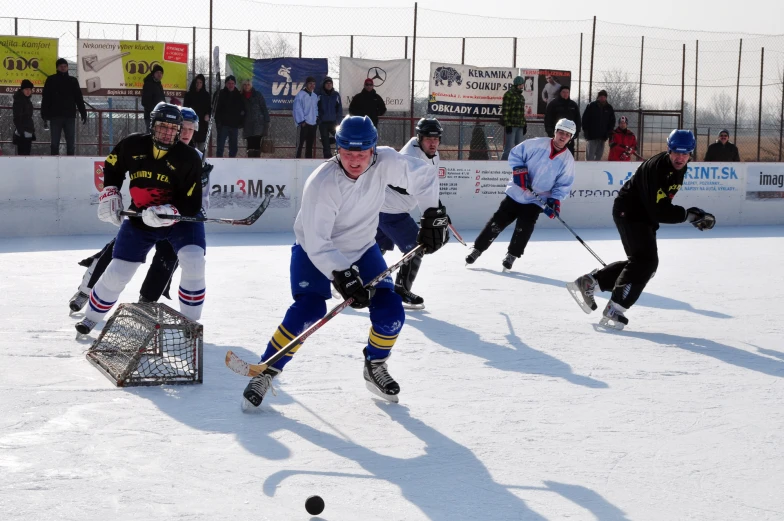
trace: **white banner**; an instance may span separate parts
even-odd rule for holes
[[[373,80],[375,90],[383,99],[389,112],[410,110],[411,94],[410,60],[406,59],[392,60],[370,60],[346,57],[340,57],[340,90],[345,113],[348,113],[348,108],[353,97],[363,89],[364,81],[368,78]]]
[[[513,80],[518,74],[518,68],[488,67],[477,67],[470,65],[438,63],[432,62],[430,67],[428,112],[432,114],[459,115],[484,117],[500,115],[503,97],[507,90],[513,86]]]

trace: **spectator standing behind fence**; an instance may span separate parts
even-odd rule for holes
[[[558,93],[558,97],[550,103],[547,106],[544,122],[546,134],[550,137],[554,137],[556,122],[562,119],[574,121],[576,128],[575,136],[579,135],[582,126],[579,108],[575,102],[570,99],[570,90],[569,86],[560,86]],[[571,152],[575,157],[574,142],[574,138],[568,142],[567,147]]]
[[[586,161],[601,161],[603,156],[605,143],[613,131],[615,120],[615,114],[612,105],[607,102],[607,92],[604,90],[600,90],[595,101],[588,104],[582,116],[583,133],[586,140]]]
[[[523,95],[524,80],[522,76],[518,76],[513,79],[513,84],[503,96],[501,122],[505,129],[505,141],[503,153],[501,159],[507,160],[510,152],[514,147],[522,141],[527,129],[527,125],[525,115],[525,99]]]
[[[75,121],[77,108],[81,116],[82,123],[86,125],[87,117],[85,105],[77,78],[70,76],[68,72],[68,63],[65,59],[61,58],[56,61],[57,72],[47,77],[42,93],[41,112],[42,119],[50,125],[51,131],[51,155],[59,155],[60,135],[65,134],[67,156],[75,155]]]
[[[364,82],[364,87],[362,91],[354,96],[349,106],[349,114],[353,116],[368,116],[378,130],[379,118],[385,114],[387,109],[382,97],[375,92],[373,80],[368,77]]]
[[[558,93],[561,86],[551,75],[545,75],[546,83],[542,91],[542,100],[548,104],[557,98]]]
[[[229,144],[229,157],[233,158],[236,157],[238,149],[238,138],[239,128],[243,126],[243,119],[245,107],[244,97],[236,87],[236,78],[232,75],[228,75],[225,80],[223,89],[219,92],[217,104],[214,116],[217,129],[217,146],[216,157],[223,157],[223,153],[226,139],[228,136]]]
[[[144,110],[145,132],[149,132],[150,122],[150,114],[157,104],[161,102],[165,102],[165,96],[163,86],[161,81],[164,74],[164,70],[162,66],[155,64],[148,75],[144,78],[142,91],[141,102]]]
[[[709,162],[740,162],[739,150],[735,144],[729,142],[729,134],[728,130],[724,129],[719,132],[719,139],[714,143],[709,146],[704,157],[704,161]]]
[[[257,158],[261,156],[261,139],[269,134],[270,116],[265,99],[259,91],[253,88],[250,78],[242,81],[242,92],[245,112],[243,134],[246,141],[247,151],[247,157],[252,158]]]
[[[333,87],[333,81],[331,77],[327,76],[324,80],[322,86],[323,93],[320,95],[318,103],[318,115],[320,136],[322,144],[324,158],[328,159],[332,157],[331,148],[331,139],[335,134],[337,125],[343,118],[343,111],[341,98],[339,93]]]
[[[297,129],[297,143],[296,158],[300,158],[302,154],[303,143],[305,146],[305,158],[313,158],[313,151],[318,123],[318,110],[319,96],[314,92],[316,83],[314,77],[310,76],[306,78],[304,88],[298,92],[294,99],[293,108],[293,116]]]
[[[205,148],[206,135],[211,115],[211,103],[210,94],[205,87],[206,83],[204,75],[199,74],[194,77],[184,98],[184,106],[191,108],[195,111],[201,123],[199,126],[199,130],[195,132],[190,144],[192,146],[203,151]]]
[[[13,143],[17,146],[17,156],[29,156],[31,152],[32,141],[36,140],[33,118],[33,105],[31,99],[32,90],[34,86],[30,80],[23,79],[20,88],[13,94],[13,120],[15,128],[13,136]]]
[[[620,116],[618,126],[612,134],[610,138],[608,161],[631,161],[633,156],[635,156],[637,148],[637,140],[634,134],[628,127],[628,119],[624,116]]]

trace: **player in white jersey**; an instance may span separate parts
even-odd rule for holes
[[[406,253],[415,247],[419,227],[409,213],[418,206],[417,200],[404,189],[390,184],[386,189],[384,205],[379,216],[379,224],[376,235],[376,240],[383,254],[397,246],[401,252]],[[401,150],[401,154],[421,159],[433,165],[439,165],[438,147],[444,130],[436,118],[421,118],[416,127],[416,137],[412,138]],[[421,264],[422,256],[417,256],[399,270],[395,283],[395,292],[402,297],[404,307],[411,309],[424,309],[424,299],[410,291]],[[437,171],[428,172],[437,177]]]
[[[513,172],[505,190],[506,196],[495,213],[476,239],[474,247],[466,258],[466,264],[473,264],[507,226],[516,220],[515,229],[502,264],[505,271],[511,270],[514,261],[521,256],[533,232],[537,219],[542,211],[552,219],[560,214],[560,202],[568,196],[574,180],[574,158],[566,147],[576,133],[575,123],[566,119],[560,119],[555,126],[555,136],[551,138],[542,137],[526,140],[512,149],[508,160]],[[547,202],[543,206],[536,194]]]
[[[369,307],[371,326],[364,353],[364,377],[369,391],[395,402],[401,386],[388,374],[386,363],[405,320],[401,299],[394,291],[391,278],[387,277],[374,287],[364,287],[364,281],[370,281],[388,268],[375,239],[379,213],[384,202],[386,185],[404,187],[424,210],[418,240],[428,254],[436,251],[446,242],[448,218],[438,199],[439,186],[435,166],[401,154],[389,147],[376,147],[377,132],[369,117],[347,116],[336,130],[336,156],[322,164],[307,180],[304,187],[301,207],[294,224],[296,242],[292,249],[290,284],[293,302],[268,344],[262,360],[268,359],[326,314],[326,300],[330,298],[330,281],[345,299],[352,298],[354,308]],[[260,375],[252,379],[244,390],[243,408],[247,410],[260,405],[272,382],[299,348],[301,344]]]

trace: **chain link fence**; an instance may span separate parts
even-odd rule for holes
[[[189,43],[189,77],[199,73],[213,79],[212,48],[219,46],[222,64],[227,53],[257,58],[285,57],[327,58],[337,91],[360,92],[362,85],[340,85],[339,57],[343,56],[381,60],[411,58],[413,109],[388,113],[379,124],[380,143],[400,148],[412,134],[413,123],[426,113],[431,62],[573,71],[571,94],[582,110],[604,88],[617,116],[626,115],[646,157],[663,149],[667,133],[676,125],[693,130],[699,139],[695,155],[699,160],[722,129],[728,129],[744,160],[781,161],[784,148],[784,37],[680,30],[610,23],[595,19],[556,21],[522,20],[503,16],[473,16],[419,8],[344,8],[270,4],[244,0],[218,6],[207,0],[170,0],[164,13],[155,3],[144,0],[131,5],[85,0],[68,12],[73,20],[49,20],[41,4],[11,5],[0,19],[0,34],[59,38],[59,54],[75,64],[78,38],[145,40]],[[86,97],[91,112],[86,126],[79,125],[77,154],[102,154],[126,134],[144,129],[138,99],[126,97]],[[441,117],[445,130],[442,148],[445,159],[500,159],[504,135],[496,120]],[[274,112],[271,129],[276,151],[263,157],[294,157],[296,131],[289,111]],[[1,95],[0,100],[0,144],[7,155],[12,153],[11,95]],[[33,153],[48,153],[48,131],[38,127]],[[530,121],[527,137],[545,134],[541,121]],[[133,23],[118,23],[118,12]],[[578,142],[578,158],[582,157],[583,144]],[[321,156],[318,142],[315,157]]]

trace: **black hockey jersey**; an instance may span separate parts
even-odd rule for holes
[[[106,159],[104,165],[104,186],[122,187],[127,172],[130,178],[129,189],[132,201],[129,210],[140,211],[151,206],[171,204],[184,216],[196,216],[202,207],[202,164],[198,153],[192,148],[180,142],[176,144],[160,159],[154,159],[152,137],[148,134],[131,134],[119,142]]]

